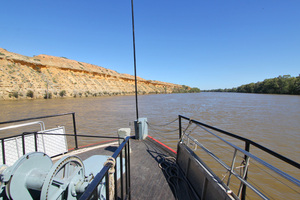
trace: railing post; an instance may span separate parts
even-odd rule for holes
[[[25,136],[23,132],[22,137],[22,144],[23,154],[24,156],[26,152],[25,151]]]
[[[234,170],[234,166],[236,158],[237,153],[237,149],[235,149],[232,161],[231,166],[229,173],[229,174],[227,182],[227,186],[229,186],[232,174]]]
[[[125,190],[126,194],[126,198],[128,194],[128,177],[129,179],[128,174],[128,161],[127,163],[128,155],[128,147],[126,142],[125,147],[125,184],[126,192]]]
[[[123,150],[121,150],[120,153],[120,173],[121,171],[120,175],[120,179],[121,185],[120,183],[121,189],[121,199],[124,199],[123,182],[124,184],[123,177]]]
[[[75,113],[72,113],[73,121],[74,136],[75,142],[75,149],[78,149],[77,134],[76,126],[75,117]]]
[[[181,119],[181,115],[179,115],[178,117],[179,121],[178,119],[179,123],[179,140],[182,136],[182,132]]]
[[[128,149],[127,147],[128,151],[128,161],[127,159],[128,167],[128,174],[129,178],[128,182],[129,186],[129,194],[128,199],[131,200],[131,181],[130,166],[130,140],[128,140],[127,144],[128,142]]]
[[[37,132],[34,132],[34,136],[35,148],[36,153],[38,151],[37,140]]]
[[[117,182],[118,184],[117,173],[118,175],[117,166],[117,161],[118,157],[117,156],[116,161],[114,168],[115,169],[114,176],[114,182],[115,184],[114,185],[115,189],[114,187],[115,193],[114,192],[115,197],[115,200],[118,200],[118,189],[117,184],[118,186]]]
[[[246,198],[246,185],[243,185],[241,196],[241,200],[245,200]],[[250,141],[247,140],[245,143],[245,151],[249,152],[250,150]],[[245,173],[245,177],[244,180],[247,181],[247,176],[248,172],[248,167],[244,167],[246,168],[243,170],[247,170],[247,171],[243,172]],[[245,154],[244,159],[246,162],[248,158],[249,159],[247,155],[246,156]]]
[[[106,185],[105,183],[106,187],[106,199],[109,200],[110,200],[110,184],[109,175],[109,171],[107,171],[105,176],[106,180]],[[109,169],[111,166],[110,164],[110,166]]]
[[[3,164],[6,164],[5,155],[5,148],[4,139],[1,140],[2,144],[2,156]]]

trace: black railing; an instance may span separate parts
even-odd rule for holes
[[[237,139],[245,142],[245,150],[249,152],[250,150],[250,145],[252,145],[264,151],[269,154],[274,156],[279,159],[299,169],[300,169],[300,164],[292,160],[273,151],[251,140],[237,135],[231,133],[214,127],[200,122],[186,117],[181,115],[179,115],[179,127],[183,126],[182,125],[181,122],[182,120],[180,119],[185,119],[195,124],[197,124],[208,128],[214,130],[218,132],[226,135]],[[180,127],[179,132],[179,136],[181,139],[182,135],[182,130]]]
[[[15,120],[0,122],[0,125],[6,124],[10,124],[12,123],[28,121],[40,119],[49,118],[58,117],[68,115],[72,115],[73,125],[73,129],[74,135],[73,133],[75,144],[75,149],[77,149],[78,148],[77,133],[75,118],[75,113],[73,112],[69,112],[71,113],[65,113],[53,115],[42,116],[38,117],[28,118],[23,119]],[[2,143],[3,144],[3,140],[2,139]],[[2,144],[2,148],[3,148],[3,146]]]
[[[117,161],[118,156],[120,160],[120,166],[118,166],[118,162],[116,162],[115,166],[114,179],[115,184],[114,191],[114,199],[119,199],[118,192],[118,181],[117,177],[118,169],[120,169],[120,187],[121,193],[120,198],[123,199],[131,199],[130,184],[130,146],[129,142],[130,136],[128,136],[120,145],[117,150],[116,150],[112,156],[116,161]],[[81,195],[80,200],[93,199],[98,199],[99,195],[98,190],[99,183],[100,184],[103,180],[105,176],[106,198],[107,199],[111,199],[109,189],[110,182],[109,181],[109,170],[112,166],[112,164],[107,164],[109,165],[104,166],[101,171],[97,174],[93,180],[88,186],[83,194]],[[124,181],[123,168],[123,156],[125,156],[125,179]],[[125,197],[124,194],[124,188],[125,190]],[[125,153],[125,155],[122,154]],[[124,152],[122,151],[125,150]]]
[[[73,134],[59,134],[53,133],[35,132],[24,132],[24,133],[7,137],[0,138],[0,139],[2,146],[2,154],[3,164],[6,164],[5,142],[5,140],[16,138],[21,138],[22,140],[22,154],[24,155],[30,152],[26,152],[26,147],[25,136],[35,135],[34,136],[34,140],[35,152],[39,151],[38,150],[37,134],[38,135],[43,135],[60,136],[64,136],[75,137],[75,135]],[[115,140],[119,139],[123,139],[124,138],[116,137],[104,136],[86,135],[77,134],[76,137],[76,138],[81,137],[89,138],[108,139],[115,139]],[[73,149],[78,149],[78,147],[76,144],[77,148],[70,148]],[[61,154],[53,156],[58,156]]]
[[[201,126],[218,132],[222,134],[226,135],[244,142],[245,144],[245,148],[243,149],[247,152],[250,152],[250,149],[251,145],[252,145],[265,152],[299,169],[300,169],[300,164],[292,160],[273,151],[253,141],[248,139],[231,133],[214,127],[184,116],[180,115],[179,116],[179,139],[181,139],[183,135],[182,130],[182,119],[184,119],[191,123],[201,127]],[[246,199],[246,187],[245,184],[243,188],[242,186],[241,198],[242,200]],[[247,181],[247,177],[248,169],[245,173],[245,177],[244,180]],[[244,160],[248,160],[248,157],[245,153],[244,158]]]

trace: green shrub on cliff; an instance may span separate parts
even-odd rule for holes
[[[9,94],[10,99],[12,97],[18,98],[19,97],[19,93],[15,91]]]
[[[45,92],[44,97],[44,99],[51,99],[52,97],[52,93],[50,92],[49,91],[47,95],[47,92]]]
[[[66,96],[66,92],[67,91],[63,90],[59,92],[59,95],[62,97]]]
[[[34,96],[34,95],[33,91],[29,90],[28,90],[26,94],[27,97],[33,98]]]

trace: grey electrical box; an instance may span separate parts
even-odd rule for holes
[[[136,139],[141,140],[143,140],[147,138],[148,134],[148,127],[147,118],[138,118],[140,119],[136,120],[134,126],[135,124],[135,135]]]

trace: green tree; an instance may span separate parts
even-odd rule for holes
[[[199,88],[195,87],[192,88],[187,92],[192,93],[200,93],[201,92]]]
[[[51,99],[52,97],[52,93],[50,92],[47,93],[45,90],[44,99]]]
[[[276,94],[300,94],[300,75],[297,77],[292,77],[289,75],[282,75],[284,76],[279,76],[275,78],[267,79],[261,82],[253,83],[242,85],[236,88],[228,89],[218,89],[210,90],[208,91],[217,92],[230,92],[251,93],[255,93]]]
[[[296,94],[300,95],[300,73],[298,77],[297,76],[294,84],[294,94]]]
[[[18,98],[19,97],[19,93],[17,91],[13,91],[12,94],[9,94],[9,97],[13,97]]]
[[[297,77],[290,77],[292,78],[288,79],[288,90],[287,94],[294,94],[295,92],[295,84],[297,79],[295,78]]]
[[[27,97],[33,98],[34,96],[34,94],[32,90],[28,90],[26,94]]]
[[[246,92],[245,85],[242,85],[237,88],[237,92],[241,93],[245,93]]]
[[[291,78],[291,76],[289,75],[283,75],[285,76],[280,76],[276,78],[278,86],[279,86],[279,90],[278,93],[281,94],[287,94],[289,93],[288,89],[289,91],[289,81]]]
[[[63,90],[59,92],[59,95],[62,97],[66,96],[66,92],[67,91]]]
[[[244,91],[247,93],[254,93],[255,85],[255,83],[251,83],[244,86]]]

